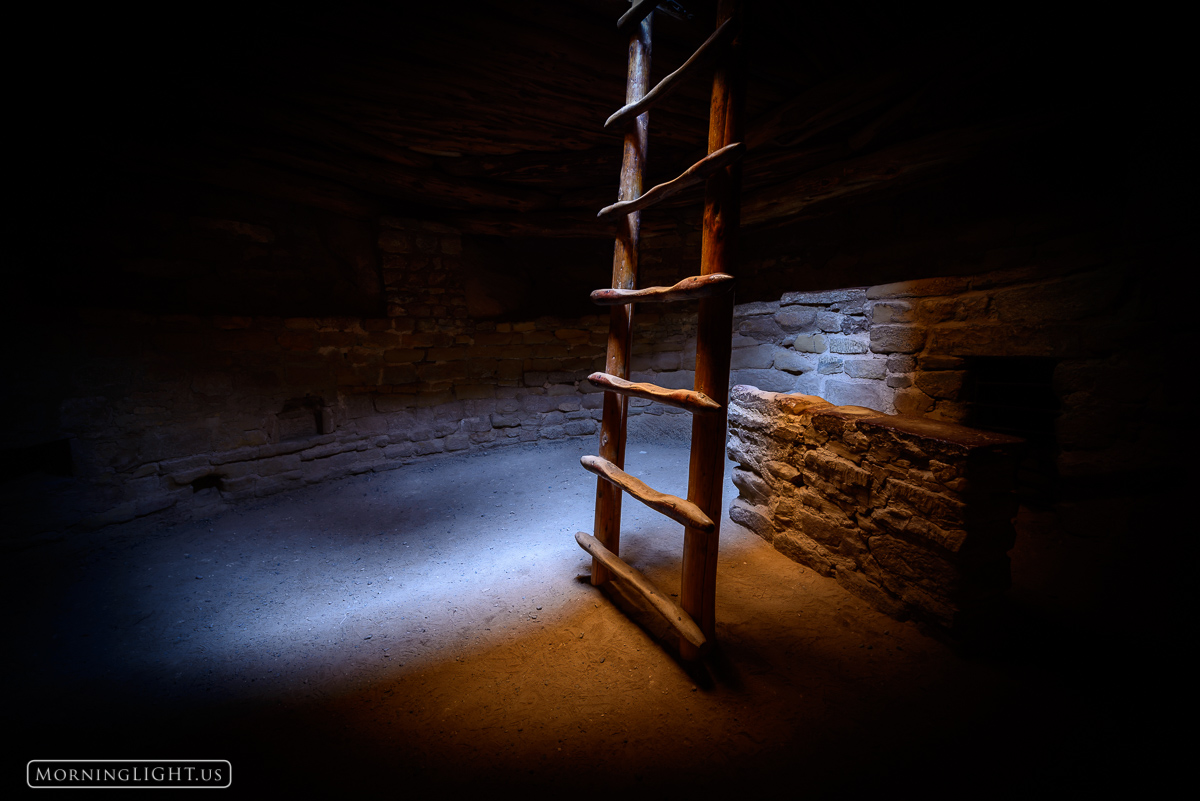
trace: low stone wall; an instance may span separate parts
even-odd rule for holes
[[[20,453],[66,442],[71,464],[50,482],[39,474],[5,482],[6,526],[18,534],[82,525],[92,527],[166,511],[192,517],[208,514],[238,500],[265,496],[313,482],[396,467],[439,454],[594,434],[603,396],[584,379],[602,364],[608,317],[564,321],[553,317],[518,323],[472,323],[469,335],[417,330],[411,320],[359,318],[156,317],[128,312],[86,312],[76,319],[54,376],[61,387],[34,380],[17,388],[19,397],[41,398],[51,414],[16,416],[6,446]]]
[[[607,314],[571,319],[548,317],[508,323],[455,318],[452,331],[438,318],[318,318],[159,316],[123,311],[83,311],[71,323],[50,369],[26,372],[15,382],[13,398],[28,402],[28,410],[10,415],[11,426],[0,445],[22,459],[53,445],[70,461],[50,480],[41,472],[3,482],[0,497],[9,512],[2,524],[6,537],[79,526],[96,527],[158,513],[192,518],[217,512],[230,504],[325,480],[394,469],[421,459],[516,444],[596,435],[604,396],[585,377],[602,368],[609,322]],[[634,368],[690,389],[695,366],[678,355],[655,355],[656,343],[685,347],[687,314],[655,315],[639,314]],[[675,408],[632,398],[631,432],[685,429],[689,416]]]
[[[732,367],[734,381],[773,391],[817,395],[835,404],[864,406],[888,413],[913,414],[961,423],[968,412],[961,396],[969,359],[981,357],[1027,357],[1060,360],[1101,360],[1126,345],[1119,323],[1122,315],[1132,317],[1127,268],[1089,266],[1074,273],[1041,267],[1003,270],[976,275],[926,279],[874,286],[810,292],[787,292],[777,301],[740,304],[736,309]]]
[[[913,619],[961,633],[1009,584],[1008,551],[1014,543],[1014,477],[1022,441],[1015,438],[914,417],[883,414],[862,407],[833,405],[817,397],[769,392],[739,385],[731,391],[729,455],[736,463],[733,480],[740,493],[730,506],[730,519],[756,532],[790,558],[828,576],[891,616]]]
[[[585,377],[602,366],[609,318],[604,313],[524,318],[492,308],[490,275],[460,233],[445,225],[383,216],[374,248],[355,227],[362,272],[379,271],[380,310],[376,316],[179,315],[95,309],[29,315],[18,334],[37,348],[15,352],[0,447],[11,466],[70,456],[50,485],[5,473],[0,499],[14,511],[5,524],[21,532],[117,522],[170,509],[189,516],[312,481],[398,466],[414,459],[517,442],[594,435],[602,398]],[[785,293],[776,301],[741,303],[735,309],[730,380],[767,390],[820,396],[830,402],[968,423],[970,378],[986,359],[1033,357],[1046,368],[1048,458],[1060,483],[1073,480],[1088,497],[1080,504],[1060,492],[1056,505],[1073,531],[1088,534],[1134,507],[1110,500],[1132,469],[1150,475],[1172,438],[1162,434],[1161,393],[1152,385],[1143,390],[1135,375],[1149,360],[1166,358],[1129,345],[1126,324],[1145,322],[1130,310],[1127,269],[1084,262],[1047,263],[1050,251],[1035,266],[869,287]],[[631,378],[671,388],[691,388],[694,383],[696,303],[636,307]],[[291,228],[256,217],[195,222],[186,229],[239,243],[286,245],[298,236]],[[686,436],[691,417],[674,407],[631,399],[631,431]],[[676,265],[657,265],[654,252],[646,256],[654,282],[669,283]]]

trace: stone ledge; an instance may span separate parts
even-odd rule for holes
[[[957,634],[967,629],[1008,586],[1008,551],[1014,540],[1012,521],[1015,516],[1014,477],[1023,441],[1017,438],[928,419],[881,413],[862,406],[836,406],[817,396],[769,392],[741,384],[732,388],[729,411],[730,455],[739,465],[736,483],[740,493],[730,510],[731,518],[762,536],[788,557],[828,576],[886,613],[900,619],[911,618]]]

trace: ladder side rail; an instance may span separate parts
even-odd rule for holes
[[[688,499],[718,524],[711,534],[695,527],[686,527],[685,534],[680,602],[711,642],[715,634],[715,586],[724,471],[734,295],[728,293],[699,301],[695,390],[703,393],[722,406],[718,413],[693,416]],[[741,164],[740,160],[715,173],[707,181],[702,237],[701,274],[723,273],[736,275],[736,254],[740,216]],[[710,108],[709,147],[710,153],[744,138],[743,44],[740,23],[738,36],[720,56],[714,75]],[[741,0],[720,0],[717,16],[718,23],[742,15]],[[694,659],[700,652],[691,642],[680,641],[681,656]]]
[[[648,141],[648,113],[643,113],[625,132],[619,195],[619,200],[631,200],[640,196]],[[605,392],[604,397],[599,447],[600,456],[623,469],[624,463],[628,398],[615,392]],[[635,102],[645,95],[649,81],[651,58],[651,23],[653,15],[649,14],[631,31],[629,40],[626,97],[626,103]],[[640,212],[633,212],[620,220],[614,249],[612,289],[633,289],[636,285],[640,216]],[[610,326],[606,352],[605,373],[628,379],[632,337],[632,304],[611,306],[610,311]],[[597,478],[594,535],[611,553],[619,554],[621,508],[622,492],[602,478]],[[612,574],[600,560],[593,558],[592,584],[598,586],[608,581]]]
[[[593,537],[585,532],[577,532],[576,541],[586,551],[605,564],[630,587],[640,593],[680,634],[687,641],[697,647],[702,647],[707,640],[699,628],[685,611],[666,596],[650,581],[644,575],[609,551]]]

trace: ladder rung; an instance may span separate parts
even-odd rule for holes
[[[603,128],[608,129],[635,118],[667,96],[681,84],[682,80],[691,69],[700,63],[705,55],[731,39],[735,30],[732,17],[715,30],[679,68],[667,76],[639,100],[624,106],[608,118]]]
[[[728,145],[710,154],[690,167],[682,174],[671,181],[657,185],[636,199],[617,202],[601,210],[596,217],[601,219],[618,214],[627,214],[650,206],[686,188],[703,182],[712,174],[738,160],[743,155],[745,148],[743,143],[737,142]]]
[[[659,492],[651,488],[640,480],[627,473],[611,462],[599,456],[586,455],[581,458],[581,464],[587,469],[620,488],[651,508],[686,526],[708,533],[715,531],[715,524],[700,508],[685,499]]]
[[[734,276],[724,273],[714,273],[709,275],[688,277],[669,287],[654,286],[638,290],[626,289],[602,289],[593,291],[590,296],[593,302],[600,305],[617,305],[635,302],[666,302],[687,301],[710,297],[730,290],[733,286]]]
[[[691,617],[678,605],[665,596],[642,574],[609,550],[593,536],[584,532],[577,532],[576,539],[581,547],[615,574],[625,580],[644,597],[687,640],[699,648],[705,644],[706,638]]]
[[[587,378],[592,384],[617,393],[634,397],[643,398],[695,412],[715,411],[721,409],[721,405],[703,393],[684,389],[673,390],[646,383],[631,382],[616,376],[601,372],[595,372]]]
[[[624,32],[640,23],[644,18],[653,12],[659,0],[637,0],[630,9],[621,16],[617,24],[617,28],[619,32]]]

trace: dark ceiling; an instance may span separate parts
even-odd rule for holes
[[[35,79],[18,81],[14,97],[23,121],[16,150],[30,183],[23,189],[27,272],[78,286],[87,298],[102,290],[92,266],[102,214],[116,196],[138,192],[143,206],[157,204],[168,186],[273,199],[375,225],[383,214],[444,222],[468,234],[600,241],[612,235],[595,213],[616,199],[621,133],[603,130],[603,121],[623,103],[626,42],[614,23],[629,5],[621,0],[493,1],[434,4],[346,2],[316,7],[205,6],[160,17],[97,6],[52,20],[47,10],[24,30],[42,56]],[[746,0],[747,144],[743,184],[743,226],[759,233],[786,231],[845,208],[938,192],[954,206],[969,196],[1015,205],[1051,196],[1044,185],[1068,186],[1077,197],[1114,193],[1154,169],[1178,94],[1160,60],[1171,49],[1150,38],[1151,17],[1108,19],[1013,5],[938,13],[890,4]],[[705,154],[709,81],[705,70],[651,112],[647,186],[671,179]],[[674,70],[713,29],[716,0],[690,0],[686,17],[654,14],[653,82]],[[699,223],[697,188],[676,195],[643,217],[643,246],[668,246]],[[80,247],[62,247],[70,228]],[[62,265],[45,269],[56,253]]]
[[[628,5],[620,0],[575,0],[568,2],[475,2],[427,5],[342,3],[313,10],[266,11],[249,6],[146,27],[145,17],[106,12],[70,22],[57,56],[72,67],[66,86],[30,99],[60,123],[64,111],[72,123],[46,132],[79,169],[139,170],[237,188],[303,184],[351,213],[371,205],[451,220],[479,233],[595,234],[594,212],[614,199],[621,135],[603,130],[602,123],[622,103],[625,43],[614,22]],[[905,183],[1054,129],[1066,116],[1118,91],[1111,79],[1122,71],[1096,60],[1104,42],[1062,19],[1024,19],[1009,6],[1004,17],[935,15],[889,4],[789,3],[748,1],[748,154],[745,169],[744,221],[753,227],[789,219],[816,204],[893,182]],[[700,76],[651,113],[650,183],[670,179],[705,153],[708,81]],[[690,21],[655,14],[653,80],[676,68],[713,27],[714,2],[692,0]],[[672,200],[668,207],[694,202],[698,192]]]

